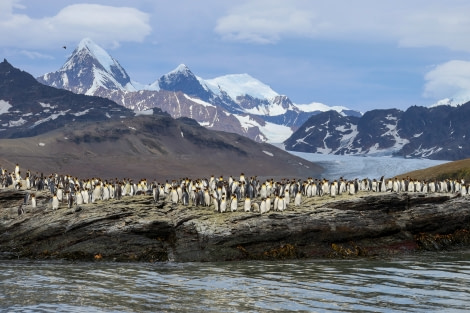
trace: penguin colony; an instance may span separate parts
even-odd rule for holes
[[[81,205],[114,199],[119,200],[123,197],[130,196],[145,195],[152,196],[155,203],[162,201],[170,202],[175,205],[202,207],[213,207],[216,212],[233,212],[237,211],[265,213],[272,211],[281,211],[300,206],[304,197],[335,197],[341,195],[353,195],[364,191],[373,192],[389,192],[450,193],[465,196],[469,195],[470,185],[463,180],[449,179],[438,181],[421,181],[408,178],[378,179],[361,179],[347,180],[342,178],[332,181],[321,179],[308,178],[304,180],[296,179],[284,179],[277,181],[270,179],[260,182],[256,176],[246,177],[243,173],[236,179],[231,176],[225,180],[223,176],[197,179],[185,178],[161,183],[156,181],[148,182],[145,178],[135,182],[131,179],[123,179],[103,180],[99,178],[81,179],[67,175],[52,174],[48,176],[41,174],[33,174],[28,170],[23,179],[18,163],[13,171],[9,172],[1,166],[0,189],[7,188],[24,189],[28,191],[18,209],[18,215],[25,214],[25,206],[30,204],[32,208],[36,208],[37,204],[35,195],[32,191],[46,191],[51,197],[48,203],[50,209],[55,210],[65,206],[71,209],[75,209]]]

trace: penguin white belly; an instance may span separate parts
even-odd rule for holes
[[[204,205],[206,206],[210,206],[211,202],[210,199],[211,201],[210,195],[208,191],[207,190],[204,194]]]
[[[104,187],[103,192],[102,200],[109,200],[110,196],[108,187]]]
[[[277,206],[278,211],[284,211],[285,204],[284,203],[284,199],[280,198],[278,201],[278,208]]]
[[[60,187],[58,190],[57,188],[57,197],[59,201],[63,201],[63,191]]]
[[[171,201],[174,205],[175,204],[178,202],[178,195],[176,191],[177,190],[172,190],[171,195]]]
[[[269,212],[270,212],[271,208],[271,198],[267,197],[269,198],[266,198],[266,213]]]
[[[250,212],[251,208],[251,200],[250,198],[246,198],[244,204],[244,211],[246,212]]]
[[[57,197],[58,196],[54,196],[52,200],[52,210],[57,210],[59,207],[59,201]]]
[[[79,205],[80,205],[84,204],[84,200],[83,196],[81,192],[77,192],[76,195],[76,204]],[[86,198],[88,198],[87,196]]]
[[[267,201],[263,200],[260,205],[260,213],[263,214],[267,212],[266,206],[266,202]]]
[[[101,199],[101,192],[100,187],[95,187],[95,189],[93,190],[92,197],[92,201],[90,202],[94,203],[96,201]]]
[[[236,198],[237,197],[234,197],[231,202],[231,211],[234,212],[237,210],[238,202]]]
[[[301,194],[299,191],[295,197],[294,201],[294,205],[296,206],[300,206],[301,202]]]
[[[227,203],[226,205],[226,200],[222,199],[220,205],[220,212],[226,212],[226,207]]]
[[[81,195],[82,201],[84,204],[88,204],[89,202],[89,196],[87,191],[85,190],[82,191],[78,193],[82,194]]]

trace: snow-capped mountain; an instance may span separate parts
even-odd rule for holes
[[[46,74],[38,78],[38,82],[58,88],[66,89],[79,94],[94,95],[97,89],[101,88],[134,91],[136,90],[131,81],[129,76],[121,65],[102,48],[88,38],[82,40],[63,66],[58,71]]]
[[[134,116],[134,112],[110,100],[94,96],[89,96],[47,86],[39,83],[33,76],[14,67],[5,60],[0,65],[0,138],[12,138],[32,136],[53,130],[75,121],[102,121],[112,119],[119,119]]]
[[[287,138],[311,116],[325,110],[325,106],[317,110],[318,104],[296,106],[286,95],[280,95],[263,83],[247,74],[227,75],[207,80],[197,76],[184,64],[179,65],[172,71],[162,76],[150,85],[142,85],[131,80],[123,68],[103,49],[89,39],[83,39],[66,62],[58,71],[46,74],[38,78],[40,82],[52,86],[69,90],[78,93],[92,94],[110,99],[132,110],[146,110],[157,107],[168,113],[175,118],[185,116],[195,119],[199,124],[212,129],[238,133],[258,141],[281,142]],[[360,113],[342,107],[332,108],[346,115],[360,115]]]
[[[341,115],[334,111],[325,112],[311,117],[288,139],[284,142],[286,150],[305,152],[343,155],[341,154],[379,156],[399,156],[415,158],[424,158],[440,160],[456,160],[470,157],[470,129],[467,124],[470,119],[470,102],[467,103],[456,107],[448,106],[440,106],[432,108],[413,106],[404,111],[393,109],[368,111],[362,117],[346,116]]]

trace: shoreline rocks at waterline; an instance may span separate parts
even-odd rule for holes
[[[150,195],[143,195],[100,201],[71,208],[63,207],[52,211],[49,204],[50,196],[46,193],[37,193],[37,207],[24,206],[22,214],[18,211],[27,191],[11,189],[0,190],[0,258],[61,259],[75,260],[138,261],[152,262],[163,261],[187,262],[196,261],[269,260],[285,259],[389,256],[426,250],[443,250],[470,246],[470,199],[452,194],[390,193],[362,193],[355,196],[317,197],[305,199],[299,207],[292,206],[282,212],[272,211],[264,214],[243,211],[242,203],[236,212],[217,213],[213,207],[184,206],[163,200],[155,203]]]

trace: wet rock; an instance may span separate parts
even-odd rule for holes
[[[76,260],[139,261],[220,261],[229,260],[311,258],[322,257],[365,257],[407,253],[423,250],[440,250],[470,245],[470,199],[440,194],[396,194],[390,193],[355,196],[342,196],[304,199],[301,207],[290,206],[287,211],[262,214],[242,211],[223,213],[214,212],[214,208],[174,205],[165,201],[154,203],[150,196],[143,195],[82,205],[70,209],[64,204],[57,210],[52,211],[47,193],[37,193],[38,208],[24,205],[25,214],[17,215],[18,202],[23,201],[26,190],[0,190],[0,258],[60,258]]]

